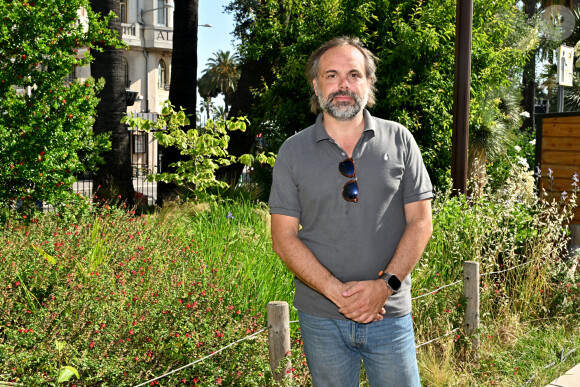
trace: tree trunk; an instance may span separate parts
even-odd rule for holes
[[[99,94],[100,101],[97,107],[97,115],[93,128],[96,134],[107,132],[111,133],[112,150],[104,154],[105,164],[100,167],[95,176],[93,183],[95,192],[99,199],[103,199],[111,201],[118,201],[120,196],[121,200],[133,206],[134,201],[134,190],[132,182],[132,172],[130,154],[130,140],[129,133],[125,125],[121,123],[121,119],[126,115],[126,104],[123,60],[122,49],[106,46],[102,53],[92,51],[95,60],[91,65],[91,74],[95,79],[104,78],[106,83],[103,89]],[[110,10],[120,15],[120,0],[91,0],[91,7],[95,12],[99,12],[102,16],[106,16]],[[110,21],[109,28],[118,32],[119,36],[122,36],[121,22],[119,18],[115,18]]]
[[[173,46],[170,82],[169,100],[176,109],[184,108],[191,122],[191,126],[195,127],[196,123],[197,70],[197,47],[198,25],[198,0],[175,0],[173,36]],[[175,170],[167,165],[184,159],[176,147],[161,148],[162,157],[161,162],[161,172],[172,172]],[[164,201],[175,195],[177,187],[173,184],[158,182],[158,204],[162,206]]]
[[[252,90],[255,88],[260,88],[263,82],[270,84],[273,80],[272,65],[271,60],[264,59],[247,61],[241,64],[241,75],[236,90],[228,99],[231,99],[231,104],[228,111],[228,118],[246,116],[251,120],[251,115],[254,107],[257,102]],[[230,141],[228,149],[230,155],[240,156],[250,152],[254,143],[256,134],[251,127],[247,131],[243,132],[239,131],[234,131],[230,133]],[[220,168],[217,174],[219,178],[229,182],[237,182],[243,170],[244,166],[240,164],[234,164],[229,166]]]
[[[524,119],[521,129],[527,131],[532,132],[535,127],[535,102],[536,86],[535,82],[536,70],[536,49],[530,53],[530,56],[524,67],[522,83],[523,83],[523,110],[529,113],[529,117]],[[530,20],[536,13],[536,0],[526,0],[526,12]]]

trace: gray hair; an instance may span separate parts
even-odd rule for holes
[[[368,101],[366,106],[371,107],[375,104],[376,100],[375,95],[376,71],[378,58],[369,50],[363,46],[359,38],[355,37],[344,36],[331,39],[323,44],[311,54],[306,67],[306,77],[312,86],[312,81],[318,77],[319,66],[321,56],[328,50],[335,47],[346,46],[352,46],[360,51],[364,58],[366,75],[370,85]],[[316,114],[322,111],[317,96],[315,92],[311,97],[311,111]]]

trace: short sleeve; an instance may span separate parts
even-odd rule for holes
[[[403,186],[404,191],[403,198],[404,204],[407,204],[423,200],[428,199],[433,197],[432,190],[432,185],[418,146],[411,134],[408,131],[407,152],[405,163],[405,170]]]
[[[269,200],[270,213],[290,216],[300,218],[301,212],[301,208],[298,189],[293,177],[292,170],[292,154],[287,143],[281,147],[277,156],[273,170],[273,177]]]

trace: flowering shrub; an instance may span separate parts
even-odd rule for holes
[[[0,242],[4,245],[0,258],[0,351],[2,379],[30,385],[54,385],[61,374],[69,373],[70,381],[83,385],[135,385],[197,360],[234,341],[263,329],[265,325],[263,313],[267,300],[290,299],[291,278],[267,247],[268,235],[262,209],[212,205],[166,210],[157,216],[137,216],[134,212],[105,206],[98,208],[89,204],[89,210],[73,216],[61,213],[50,214],[41,219],[11,220],[4,225]],[[266,386],[271,378],[267,356],[267,334],[264,333],[164,379],[161,384]],[[273,292],[265,284],[280,283]],[[70,369],[78,371],[78,379]]]
[[[89,8],[87,0],[43,0],[35,2],[7,1],[0,2],[0,39],[3,43],[0,52],[0,141],[2,148],[0,155],[0,205],[9,203],[33,207],[45,201],[56,205],[75,196],[69,189],[77,174],[93,167],[99,162],[99,153],[109,148],[109,142],[106,137],[94,135],[91,128],[98,100],[96,94],[104,84],[91,79],[81,82],[69,82],[64,79],[77,67],[87,66],[92,60],[91,50],[101,50],[100,46],[121,44],[106,26],[112,15],[100,20]],[[82,12],[86,17],[80,18]]]

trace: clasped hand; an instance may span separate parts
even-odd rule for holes
[[[382,320],[385,312],[384,305],[392,293],[385,285],[384,281],[380,280],[367,280],[369,281],[351,282],[345,283],[342,292],[342,296],[339,308],[339,312],[349,319],[359,323],[368,323]]]

